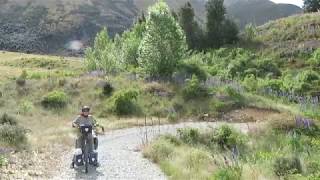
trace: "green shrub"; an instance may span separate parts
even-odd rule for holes
[[[59,79],[58,83],[60,87],[62,87],[66,85],[67,81],[65,78],[60,78],[62,79]]]
[[[33,108],[33,106],[32,102],[27,101],[23,101],[19,106],[19,113],[25,114],[31,112]]]
[[[303,71],[298,74],[298,79],[300,82],[311,83],[315,81],[318,81],[320,78],[319,74],[317,72],[310,70],[305,70],[307,71]]]
[[[8,163],[8,162],[7,158],[3,155],[0,154],[0,168],[7,165]]]
[[[135,114],[139,112],[139,108],[136,102],[139,94],[140,93],[136,90],[132,90],[132,89],[130,90],[123,90],[116,93],[113,97],[113,111],[118,115],[130,115]]]
[[[190,76],[195,75],[197,76],[199,80],[204,81],[207,79],[207,75],[208,76],[206,71],[204,67],[203,69],[203,64],[201,62],[191,61],[186,61],[188,62],[181,63],[178,68],[179,72],[179,74],[185,74],[183,75]]]
[[[269,88],[267,89],[271,89],[275,91],[279,91],[281,90],[283,86],[283,82],[281,80],[277,79],[264,79],[258,82],[260,83],[258,84],[259,88],[263,90]]]
[[[318,48],[313,54],[312,58],[310,58],[308,62],[313,68],[317,68],[320,67],[320,48]]]
[[[181,140],[179,139],[177,139],[179,138],[173,135],[167,134],[160,137],[162,138],[166,141],[171,142],[169,143],[176,145],[174,146],[178,146],[182,144]]]
[[[252,74],[250,74],[246,76],[243,81],[243,84],[246,89],[246,90],[251,91],[256,91],[257,89],[258,83],[254,75]]]
[[[41,102],[42,105],[46,108],[63,108],[67,105],[68,99],[67,94],[62,91],[53,91],[44,96]]]
[[[254,25],[250,23],[249,25],[248,23],[245,27],[244,32],[244,36],[245,40],[250,42],[254,40],[256,38],[257,34],[257,29],[255,25],[254,27]]]
[[[21,146],[25,144],[27,140],[26,135],[26,130],[23,128],[19,126],[12,125],[6,124],[2,125],[0,125],[0,141],[6,143],[10,145],[19,146]]]
[[[295,92],[302,94],[304,94],[309,91],[313,89],[314,87],[315,89],[318,87],[315,87],[319,84],[320,78],[319,74],[315,71],[309,70],[304,70],[306,71],[302,71],[297,75],[295,84],[293,88]]]
[[[302,167],[301,163],[299,159],[295,157],[296,158],[288,158],[280,157],[279,159],[278,157],[274,163],[273,167],[274,169],[274,173],[278,176],[286,176],[290,174],[293,174],[302,173]]]
[[[0,118],[0,125],[6,125],[4,124],[13,125],[17,125],[17,121],[16,118],[11,116],[6,113],[4,113]]]
[[[28,75],[26,71],[27,70],[23,70],[21,74],[16,80],[16,84],[20,86],[24,86],[26,83],[26,79]]]
[[[183,142],[191,145],[195,145],[199,143],[200,135],[200,133],[198,129],[188,128],[184,129],[178,129],[178,135],[181,141],[183,141]]]
[[[316,160],[312,160],[307,163],[307,172],[310,174],[317,174],[315,173],[320,172],[320,162],[315,159]]]
[[[103,86],[103,95],[108,96],[110,96],[114,90],[113,86],[109,83],[107,81]]]
[[[224,101],[217,100],[213,102],[210,105],[211,109],[212,109],[216,112],[220,113],[227,112],[232,109],[232,104],[229,103]]]
[[[230,149],[236,146],[239,148],[240,148],[246,145],[247,139],[245,135],[239,132],[227,125],[223,125],[213,131],[212,133],[206,135],[210,138],[206,139],[209,141],[207,143],[210,147],[212,142],[216,144],[222,149]]]
[[[235,108],[239,108],[245,105],[245,98],[238,92],[233,88],[228,86],[225,89],[225,91],[229,97],[232,102],[232,103]]]
[[[264,77],[268,76],[275,77],[281,76],[281,72],[278,67],[272,60],[268,59],[262,59],[258,61],[257,61],[256,65],[256,69],[258,69],[258,73],[257,76],[260,77]]]
[[[214,174],[212,178],[214,180],[240,180],[241,178],[241,170],[240,168],[236,168],[230,167],[231,168],[226,168],[220,169],[216,172]]]
[[[201,84],[197,76],[195,75],[193,75],[191,80],[188,80],[187,83],[182,92],[182,94],[185,100],[194,99],[198,98],[207,97],[208,95],[208,89]]]
[[[178,118],[178,114],[175,112],[169,112],[167,117],[168,121],[172,123],[176,123],[179,119]]]
[[[186,154],[185,159],[185,165],[187,169],[190,169],[200,171],[204,168],[208,168],[207,167],[211,162],[212,158],[209,152],[201,149],[193,148],[189,151],[190,152]]]
[[[174,148],[175,148],[173,144],[164,139],[160,139],[162,138],[159,139],[152,143],[144,153],[144,157],[145,156],[149,158],[154,162],[157,163],[161,161],[166,159],[167,158],[174,152]]]

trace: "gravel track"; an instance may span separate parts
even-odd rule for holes
[[[88,174],[85,174],[82,168],[75,170],[69,168],[72,156],[72,152],[66,155],[58,173],[53,179],[57,180],[74,179],[99,180],[113,179],[122,180],[163,180],[167,179],[164,173],[160,169],[159,167],[143,157],[142,153],[140,150],[143,144],[162,134],[170,133],[171,134],[175,134],[177,129],[188,127],[205,129],[212,127],[216,127],[222,124],[213,122],[207,123],[184,123],[173,125],[149,126],[145,127],[141,127],[111,131],[102,136],[99,136],[99,150],[98,148],[100,167],[96,169],[90,169]],[[236,128],[246,133],[249,127],[248,124],[231,124]]]

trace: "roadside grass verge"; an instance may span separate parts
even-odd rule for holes
[[[259,129],[259,131],[249,131],[248,134],[243,134],[227,126],[223,126],[211,130],[181,129],[177,136],[167,135],[163,135],[144,148],[144,156],[149,159],[158,164],[163,171],[168,175],[169,179],[211,179],[216,180],[225,179],[229,180],[266,179],[314,179],[319,178],[320,167],[319,160],[320,143],[319,145],[320,130],[315,126],[308,128],[294,127],[284,130],[272,124]]]

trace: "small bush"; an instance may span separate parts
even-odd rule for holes
[[[8,115],[9,114],[5,113],[0,117],[0,125],[6,125],[4,124],[13,125],[17,125],[17,121],[16,118],[13,117]]]
[[[149,158],[154,162],[157,163],[169,157],[174,151],[174,145],[171,143],[164,139],[160,139],[152,143],[144,153],[145,156]]]
[[[33,108],[33,106],[32,102],[27,101],[23,101],[19,106],[19,113],[25,114],[31,112]]]
[[[244,106],[246,102],[245,103],[245,98],[238,92],[233,88],[228,86],[228,87],[225,88],[225,91],[229,97],[232,103],[234,108],[239,108]]]
[[[194,99],[203,97],[207,97],[209,93],[207,88],[202,85],[199,80],[197,76],[195,75],[193,75],[191,80],[188,80],[188,81],[185,88],[183,89],[182,94],[185,100]]]
[[[47,94],[47,95],[43,97],[41,104],[46,108],[62,108],[66,106],[67,104],[68,98],[66,94],[62,91],[54,91]]]
[[[67,81],[65,78],[61,78],[63,79],[59,79],[58,83],[60,87],[62,87],[66,85]]]
[[[113,97],[113,111],[118,115],[131,115],[139,112],[139,108],[135,101],[137,100],[139,94],[138,91],[134,90],[124,90],[116,93]]]
[[[0,154],[0,168],[7,165],[8,163],[8,161],[5,156],[4,156]]]
[[[174,123],[175,123],[179,120],[178,115],[176,112],[169,112],[167,118],[169,122]]]
[[[264,77],[268,76],[275,77],[281,76],[281,72],[278,67],[272,60],[268,59],[262,59],[257,61],[257,65],[256,69],[258,69],[258,72],[257,76],[260,77]]]
[[[241,169],[239,168],[235,168],[229,167],[231,168],[227,168],[221,169],[214,173],[213,178],[211,179],[216,180],[240,180],[241,178]]]
[[[275,162],[273,168],[274,166],[274,173],[278,176],[285,176],[290,174],[294,174],[301,173],[302,171],[302,167],[301,163],[299,159],[295,157],[296,158],[286,158],[280,157],[282,158],[277,158]]]
[[[320,48],[316,50],[313,54],[312,59],[311,57],[308,62],[313,68],[317,68],[320,67]]]
[[[198,80],[205,81],[207,78],[207,73],[205,69],[195,62],[190,62],[186,63],[182,63],[179,67],[179,72],[177,73],[185,75],[191,77],[189,76],[195,75],[200,79]]]
[[[10,145],[19,146],[21,146],[25,144],[27,140],[26,135],[26,130],[23,128],[19,126],[12,125],[6,124],[0,126],[0,141],[6,143]]]
[[[274,91],[281,91],[281,89],[283,86],[283,82],[281,80],[277,79],[265,79],[261,81],[260,80],[258,85],[261,90],[270,89],[272,89]]]
[[[320,172],[320,162],[316,161],[318,160],[314,160],[307,163],[307,169],[308,173],[313,174],[317,174],[315,173]]]
[[[253,74],[249,74],[251,75],[248,75],[244,78],[243,83],[244,87],[249,91],[256,91],[257,89],[258,83],[254,75]]]
[[[204,168],[207,168],[207,164],[208,166],[211,162],[212,158],[209,152],[199,149],[193,148],[195,149],[191,149],[189,153],[186,154],[185,160],[185,164],[188,169],[198,170],[198,171]]]
[[[226,125],[224,125],[214,130],[212,134],[207,134],[209,142],[207,142],[207,143],[210,147],[212,142],[216,144],[222,149],[230,149],[234,147],[238,147],[245,146],[247,140],[245,136],[245,135]]]
[[[26,83],[26,79],[28,75],[26,71],[24,69],[21,74],[16,80],[16,84],[20,86],[24,86]]]
[[[210,107],[214,112],[219,113],[215,115],[217,115],[222,114],[229,111],[233,109],[233,105],[230,101],[216,100],[210,103]]]
[[[173,135],[167,134],[168,135],[164,135],[160,137],[167,141],[171,143],[171,144],[175,144],[173,145],[178,146],[182,144],[181,140],[177,138],[177,137]]]
[[[185,143],[189,144],[194,145],[199,143],[200,135],[200,133],[198,129],[188,128],[184,129],[178,129],[178,132],[177,130],[180,139]]]
[[[108,96],[110,96],[114,90],[113,86],[109,83],[107,81],[103,86],[103,92],[102,90],[103,95]]]

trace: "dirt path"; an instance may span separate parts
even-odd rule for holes
[[[215,127],[222,124],[221,123],[210,123],[185,123],[174,125],[168,125],[148,127],[124,129],[125,130],[118,130],[110,132],[103,136],[99,136],[99,160],[101,164],[100,168],[90,170],[89,174],[85,174],[80,170],[76,171],[69,168],[71,155],[71,152],[63,158],[65,161],[61,166],[57,176],[53,178],[57,180],[64,179],[87,179],[91,180],[102,179],[100,180],[111,179],[140,180],[151,179],[156,180],[167,179],[166,177],[157,166],[143,157],[141,151],[139,151],[140,147],[147,141],[149,141],[161,134],[170,133],[175,134],[177,129],[186,127],[201,128]],[[248,132],[249,124],[232,124],[234,127],[239,129],[244,132]]]

